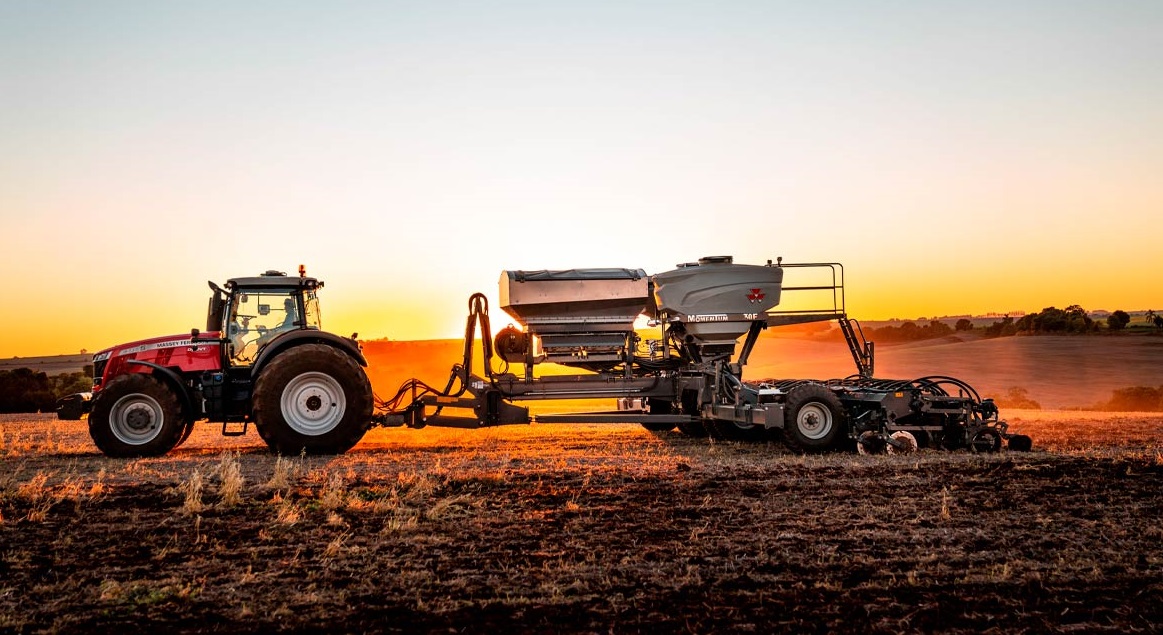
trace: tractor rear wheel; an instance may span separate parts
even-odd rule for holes
[[[847,433],[847,419],[846,412],[838,397],[827,387],[817,384],[804,384],[794,388],[789,392],[785,405],[785,437],[792,446],[804,452],[813,453],[828,451],[838,446]]]
[[[186,426],[176,395],[169,387],[147,374],[135,373],[117,377],[101,390],[95,398],[88,422],[90,437],[104,454],[114,457],[142,457],[163,455],[176,446]]]
[[[373,398],[370,383],[365,372],[353,358],[334,347],[322,344],[305,344],[280,353],[261,370],[254,388],[253,407],[255,424],[260,435],[272,451],[289,457],[304,452],[311,454],[338,454],[347,451],[362,439],[370,423],[373,409]]]

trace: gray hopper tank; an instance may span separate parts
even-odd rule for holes
[[[659,311],[669,321],[683,323],[688,334],[704,345],[733,348],[735,341],[749,330],[751,322],[763,318],[763,313],[779,304],[783,274],[783,269],[777,266],[748,265],[734,264],[730,256],[701,258],[698,263],[680,264],[678,269],[658,274],[653,277],[655,301]]]
[[[533,333],[608,332],[627,332],[633,330],[633,322],[651,303],[648,275],[641,269],[601,268],[525,271],[503,271],[499,281],[500,307]]]

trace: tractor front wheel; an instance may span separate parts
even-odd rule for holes
[[[90,436],[101,451],[110,457],[142,457],[163,455],[176,446],[186,426],[176,395],[169,387],[147,374],[135,373],[117,377],[95,396],[88,423]]]
[[[272,451],[289,457],[304,452],[311,454],[340,454],[353,447],[364,435],[370,423],[373,409],[373,398],[370,383],[364,371],[353,358],[333,347],[322,344],[304,344],[281,353],[261,370],[254,389],[253,410],[257,430]]]

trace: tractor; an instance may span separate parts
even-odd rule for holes
[[[94,383],[88,425],[92,440],[105,455],[119,457],[163,455],[187,440],[197,420],[221,423],[224,436],[244,435],[251,422],[272,451],[286,455],[344,452],[359,441],[367,429],[373,410],[373,392],[364,368],[367,364],[355,335],[344,337],[322,330],[318,294],[324,282],[307,276],[302,265],[296,278],[272,269],[258,276],[229,279],[223,287],[211,281],[206,331],[134,341],[104,350],[94,355]]]

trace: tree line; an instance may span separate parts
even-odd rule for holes
[[[920,325],[911,321],[907,321],[898,326],[871,327],[864,329],[865,336],[869,339],[878,342],[906,342],[940,338],[952,335],[956,329],[938,320],[932,320],[928,324]]]
[[[1145,386],[1136,386],[1114,390],[1110,400],[1098,406],[1100,410],[1112,411],[1163,412],[1163,385],[1156,388]]]
[[[1163,334],[1163,316],[1147,310],[1144,322],[1132,324],[1132,316],[1126,311],[1116,309],[1103,320],[1094,320],[1081,305],[1071,305],[1063,309],[1048,307],[1039,312],[1025,315],[1018,319],[1007,316],[984,327],[976,327],[973,321],[967,318],[959,318],[951,327],[947,322],[935,319],[924,323],[920,321],[906,321],[898,325],[862,328],[865,337],[876,342],[895,343],[936,339],[962,332],[978,331],[988,337],[999,337],[1023,334],[1080,334],[1123,331],[1131,326],[1152,328]],[[824,337],[837,340],[842,336],[838,329],[823,330]]]
[[[988,337],[998,337],[1022,334],[1079,334],[1094,333],[1104,330],[1104,323],[1091,318],[1080,305],[1071,305],[1063,309],[1048,307],[1037,313],[1028,314],[1017,320],[1007,316],[985,328],[983,333]],[[1131,315],[1125,311],[1117,309],[1105,318],[1105,330],[1112,332],[1122,331],[1131,324]],[[1153,311],[1148,311],[1145,316],[1147,325],[1152,326],[1158,331],[1163,331],[1163,316],[1158,315]]]
[[[0,371],[0,413],[27,413],[55,411],[57,400],[67,395],[92,390],[92,367],[87,365],[85,371],[60,374],[53,376],[27,368]]]

